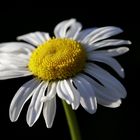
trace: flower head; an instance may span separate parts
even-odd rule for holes
[[[24,42],[16,42],[4,43],[0,44],[0,80],[28,76],[33,74],[34,78],[26,83],[18,90],[13,99],[10,106],[9,113],[11,121],[16,121],[18,118],[23,107],[27,100],[32,97],[27,113],[27,123],[31,126],[37,121],[43,109],[43,114],[47,127],[49,128],[52,126],[56,111],[56,95],[66,102],[71,105],[73,110],[76,110],[80,104],[88,112],[92,114],[96,112],[97,107],[97,103],[104,106],[113,108],[121,105],[121,99],[126,97],[126,91],[122,84],[113,76],[108,72],[96,64],[96,62],[100,62],[105,64],[111,67],[119,76],[124,77],[124,70],[114,57],[125,53],[129,50],[127,47],[123,47],[115,48],[113,46],[127,45],[131,42],[127,40],[115,39],[106,39],[112,36],[116,35],[122,32],[120,28],[111,26],[98,28],[91,28],[82,30],[82,25],[74,19],[70,19],[60,23],[55,27],[54,32],[55,37],[50,37],[48,33],[42,32],[35,32],[20,36],[16,39],[26,41]],[[105,47],[113,47],[112,49],[105,49]]]

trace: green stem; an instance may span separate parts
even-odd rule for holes
[[[64,101],[62,99],[63,108],[64,106],[65,113],[67,120],[70,132],[71,136],[71,139],[74,140],[81,140],[81,138],[78,125],[75,113],[72,109],[70,105],[69,105]]]

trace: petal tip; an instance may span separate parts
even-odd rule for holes
[[[33,125],[34,124],[27,123],[29,127],[32,127]]]
[[[122,103],[121,100],[121,99],[117,100],[116,102],[112,102],[111,104],[106,106],[106,107],[115,108],[120,107],[121,103]]]
[[[127,46],[125,49],[125,52],[128,52],[130,50]]]
[[[34,123],[34,122],[30,120],[26,120],[27,123],[29,127],[32,127]]]
[[[93,110],[88,113],[92,114],[96,113],[97,109]]]
[[[69,19],[74,22],[77,20],[74,18]]]
[[[128,44],[131,45],[133,43],[130,41],[128,41]]]
[[[18,120],[13,117],[9,116],[11,122],[16,122]]]
[[[46,126],[48,129],[52,128],[52,124],[46,124]]]
[[[16,110],[15,109],[11,110],[13,109],[9,109],[9,117],[11,121],[12,122],[16,122],[18,118],[18,116],[16,114]]]

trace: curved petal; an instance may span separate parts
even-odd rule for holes
[[[44,104],[43,110],[43,114],[47,128],[51,128],[52,127],[56,112],[56,97],[52,98],[51,100],[47,100]]]
[[[9,112],[10,120],[12,121],[16,121],[18,118],[23,107],[26,102],[33,94],[32,90],[33,91],[38,85],[39,83],[40,82],[35,79],[33,79],[29,81],[23,85],[21,87],[17,92],[14,97],[10,105]]]
[[[79,94],[78,89],[77,91],[73,84],[73,80],[72,79],[68,79],[70,80],[67,80],[69,85],[70,90],[73,92],[74,100],[71,105],[73,110],[75,110],[79,107],[80,103],[80,92]]]
[[[17,40],[22,40],[27,42],[33,45],[38,46],[42,44],[46,41],[50,39],[48,38],[50,38],[48,33],[42,32],[32,32],[34,33],[30,33],[17,37]]]
[[[86,111],[92,114],[96,112],[97,107],[97,103],[94,91],[90,83],[85,79],[78,75],[77,76],[73,78],[73,81],[75,85],[76,86],[78,91],[79,91],[81,98],[80,103],[81,101],[81,104]]]
[[[64,100],[64,98],[60,85],[60,81],[58,81],[56,89],[57,94],[60,98]]]
[[[77,36],[82,27],[82,25],[78,22],[76,22],[76,19],[69,19],[71,20],[66,20],[62,22],[61,22],[55,27],[54,32],[55,36],[58,38],[66,38],[64,37],[74,38],[74,40]]]
[[[66,80],[62,80],[60,83],[60,87],[61,89],[65,100],[69,102],[70,104],[74,101],[74,97],[73,93],[68,84]]]
[[[111,68],[117,72],[120,77],[124,78],[124,70],[121,66],[118,62],[116,62],[118,61],[113,58],[103,54],[89,54],[88,56],[88,60],[101,62],[106,64],[111,67]]]
[[[70,25],[71,26],[75,21],[75,19],[69,19],[71,20],[67,20],[63,21],[56,25],[55,30],[54,28],[54,33],[57,38],[64,38],[66,36],[66,32]]]
[[[52,100],[52,98],[54,98],[56,94],[56,92],[57,82],[55,81],[51,82],[48,84],[48,86],[46,96],[43,96],[41,99],[42,102],[46,102],[48,100]]]
[[[86,36],[82,41],[84,43],[92,44],[100,40],[102,40],[108,38],[117,34],[121,33],[122,31],[120,28],[111,26],[106,26],[108,27],[104,27],[98,28]]]
[[[127,94],[126,90],[125,89],[121,83],[114,77],[109,73],[100,67],[94,64],[88,63],[84,71],[89,74],[93,77],[100,81],[105,87],[109,89],[114,90],[114,93],[115,91],[117,95],[118,94],[123,98],[125,98]]]
[[[71,104],[72,108],[72,109],[76,110],[79,106],[80,102],[80,96],[79,92],[75,89],[73,83],[72,84],[72,79],[66,79],[68,80],[64,80],[60,83],[60,87],[62,91],[63,96],[62,99],[66,100],[68,104]]]
[[[41,98],[44,96],[46,88],[47,88],[48,84],[48,82],[41,82],[37,88],[33,91],[33,96],[30,104],[28,109],[26,118],[27,122],[30,127],[33,126],[34,122],[35,123],[39,117],[42,110],[43,104],[43,102],[41,102]]]
[[[70,28],[67,32],[66,37],[69,38],[76,39],[79,33],[82,28],[82,25],[78,22],[76,22],[72,24]]]
[[[71,98],[69,100],[68,96],[64,90],[66,89],[64,87],[62,91],[62,88],[61,81],[58,81],[57,88],[56,86],[57,95],[63,100],[64,100],[69,104],[73,101],[69,101]]]
[[[62,84],[65,88],[67,92],[71,98],[72,101],[74,101],[74,94],[72,90],[71,91],[70,82],[68,78],[67,80],[63,80],[62,83],[64,84]]]
[[[88,48],[88,52],[93,51],[97,49],[99,49],[110,46],[116,46],[120,45],[118,46],[123,45],[129,45],[132,43],[128,40],[114,39],[106,39],[108,40],[99,41],[99,42],[88,45],[86,45]]]

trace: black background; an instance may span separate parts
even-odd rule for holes
[[[77,117],[79,124],[83,140],[113,140],[133,138],[137,137],[137,129],[139,108],[138,107],[138,99],[139,89],[138,91],[139,81],[137,81],[139,76],[137,72],[138,72],[140,62],[140,58],[139,54],[140,50],[138,43],[139,35],[139,20],[138,11],[132,6],[128,7],[125,5],[122,7],[119,6],[106,8],[102,9],[99,5],[95,5],[92,7],[73,7],[66,7],[50,8],[49,5],[43,6],[34,7],[33,5],[27,6],[27,3],[25,7],[20,3],[19,6],[15,6],[11,8],[5,6],[3,10],[0,11],[0,42],[5,42],[16,41],[16,37],[23,34],[36,31],[43,31],[48,32],[53,36],[53,30],[56,24],[61,21],[67,19],[71,18],[75,18],[83,24],[83,28],[94,27],[94,26],[98,27],[112,25],[121,27],[124,31],[124,33],[116,37],[126,39],[133,41],[130,47],[130,51],[126,54],[117,58],[125,70],[126,76],[124,80],[117,77],[123,83],[126,88],[128,92],[127,98],[123,100],[122,104],[119,108],[113,109],[106,108],[98,105],[98,109],[96,113],[92,115],[88,114],[81,106],[76,112]],[[21,85],[27,81],[32,77],[30,77],[0,81],[0,119],[1,135],[2,139],[11,139],[19,139],[23,138],[28,139],[41,139],[52,140],[57,139],[66,140],[70,140],[69,132],[62,105],[61,104],[61,100],[57,97],[57,111],[53,126],[51,129],[47,129],[44,122],[42,114],[38,120],[33,127],[29,128],[26,122],[26,113],[29,103],[27,102],[17,122],[13,123],[9,121],[9,106],[12,99],[15,93]]]

